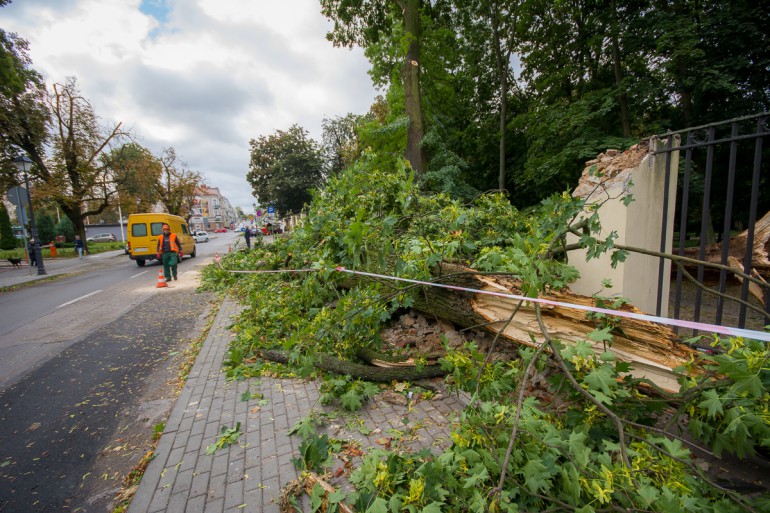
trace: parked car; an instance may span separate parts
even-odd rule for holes
[[[108,233],[99,233],[87,238],[87,242],[115,242],[116,238],[114,234]]]
[[[215,230],[214,229],[215,233],[227,233],[228,231],[228,229],[226,228],[219,228]]]
[[[194,237],[196,243],[209,242],[209,237],[207,232],[205,231],[199,231],[194,233],[193,237]]]

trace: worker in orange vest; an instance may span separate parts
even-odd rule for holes
[[[182,256],[181,247],[177,235],[170,232],[170,226],[164,223],[162,226],[162,233],[158,240],[157,251],[157,258],[163,262],[164,276],[166,281],[177,280],[177,265]]]

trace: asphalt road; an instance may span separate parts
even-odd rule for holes
[[[0,355],[0,391],[30,371],[61,352],[79,339],[140,305],[157,292],[158,270],[162,268],[158,262],[140,268],[125,255],[98,261],[87,271],[49,281],[37,282],[0,295]],[[197,245],[197,258],[186,257],[179,267],[180,281],[174,283],[182,283],[186,274],[195,272],[209,263],[216,252],[224,253],[237,239],[236,234],[231,232]]]
[[[155,424],[165,418],[175,399],[175,378],[186,347],[202,333],[213,295],[196,293],[199,270],[211,261],[215,252],[226,252],[237,236],[231,233],[198,245],[198,258],[185,260],[180,266],[179,280],[171,283],[169,288],[156,288],[158,264],[140,268],[126,257],[106,259],[84,273],[26,286],[0,295],[2,314],[0,325],[0,441],[0,512],[109,512],[122,479],[146,452]],[[26,312],[37,307],[32,322]]]

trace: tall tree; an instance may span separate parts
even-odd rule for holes
[[[100,214],[111,204],[117,192],[111,167],[104,160],[111,147],[129,135],[121,129],[121,122],[102,127],[89,101],[80,94],[74,78],[69,78],[65,84],[54,84],[49,106],[53,116],[53,153],[50,167],[41,155],[31,156],[36,165],[39,178],[43,181],[42,190],[59,204],[67,217],[72,221],[75,232],[85,239],[84,221],[86,217]]]
[[[0,201],[0,249],[5,250],[15,249],[17,246],[17,240],[14,234],[9,215],[4,202]]]
[[[427,163],[426,152],[422,144],[426,129],[423,109],[420,79],[422,35],[421,24],[421,10],[424,4],[423,0],[362,0],[354,2],[346,0],[321,0],[322,13],[334,22],[334,30],[326,35],[335,45],[350,47],[357,45],[365,48],[378,43],[382,37],[391,37],[395,34],[403,34],[402,41],[405,48],[401,62],[401,76],[408,120],[406,148],[405,156],[419,177],[424,171]]]
[[[116,201],[120,206],[124,214],[141,211],[141,205],[147,206],[156,204],[160,200],[159,187],[161,176],[161,166],[159,160],[149,150],[134,142],[130,142],[113,149],[105,158],[105,162],[112,170],[115,184],[118,194]]]
[[[487,80],[495,80],[497,84],[497,93],[494,99],[498,112],[498,189],[502,190],[507,187],[507,143],[509,98],[511,85],[515,83],[511,66],[512,56],[519,46],[519,25],[526,2],[525,0],[508,1],[500,0],[476,0],[470,1],[454,0],[454,8],[458,34],[465,55],[466,67],[486,66],[494,72],[483,78]]]
[[[250,140],[251,153],[250,168],[246,178],[252,185],[254,195],[262,205],[274,206],[282,213],[298,213],[311,198],[310,191],[323,183],[323,151],[313,139],[309,138],[306,130],[295,124],[286,131],[277,131],[272,135]]]
[[[338,116],[334,118],[325,118],[322,122],[322,137],[328,175],[335,175],[354,162],[361,152],[356,129],[359,122],[359,117],[351,113],[344,116]]]
[[[165,148],[158,158],[160,165],[160,175],[157,184],[157,188],[160,200],[170,214],[182,216],[189,220],[191,215],[196,191],[203,183],[203,178],[199,172],[191,170],[188,166],[177,154],[173,147]]]

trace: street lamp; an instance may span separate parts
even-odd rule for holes
[[[38,275],[45,275],[47,274],[44,267],[39,239],[36,232],[33,209],[29,188],[29,183],[27,171],[33,163],[28,157],[23,155],[14,159],[14,163],[19,171],[23,173],[27,194],[30,212],[30,225],[31,235],[34,241],[33,245],[33,249],[38,270]]]

